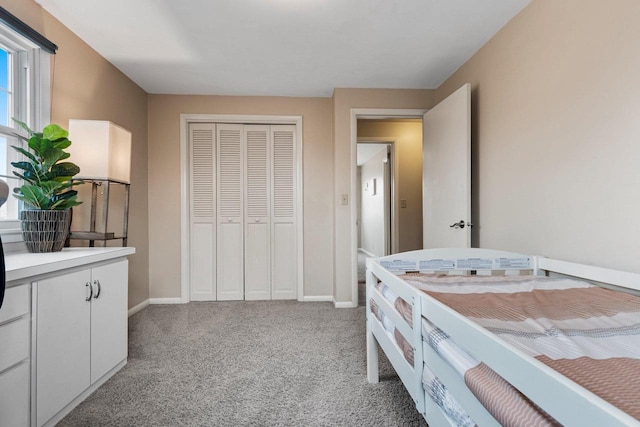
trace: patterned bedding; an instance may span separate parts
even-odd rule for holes
[[[433,373],[427,366],[423,366],[422,381],[425,390],[437,405],[444,411],[446,415],[455,425],[463,427],[473,427],[477,425],[460,406],[445,386]],[[385,330],[395,341],[409,364],[414,367],[414,355],[413,346],[404,337],[380,308],[373,298],[370,302],[371,311],[382,324]],[[411,327],[412,325],[412,309],[410,305],[396,295],[392,290],[382,283],[378,283],[376,287],[387,301],[394,305],[395,307]]]
[[[403,275],[404,280],[467,317],[521,350],[561,373],[636,418],[640,418],[640,390],[637,386],[640,382],[640,298],[621,292],[613,291],[575,280],[529,276],[500,277],[488,276],[451,276],[436,278],[429,275]],[[522,425],[523,419],[509,421],[516,408],[527,407],[525,417],[537,412],[537,420],[526,425],[544,425],[556,423],[496,374],[471,356],[458,350],[458,355],[445,357],[460,372],[468,386],[496,419],[505,425]],[[444,334],[425,321],[423,333],[430,345],[443,355],[446,342],[458,347]],[[466,363],[456,367],[455,360],[462,360]],[[524,406],[515,403],[518,396]],[[497,397],[499,392],[511,397]]]

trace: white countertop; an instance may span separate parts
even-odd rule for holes
[[[135,253],[135,248],[131,247],[100,247],[96,248],[81,247],[77,248],[65,248],[62,252],[44,253],[31,253],[25,252],[5,254],[6,279],[7,285],[11,286],[12,282],[22,280],[26,278],[54,272],[70,268],[77,267],[93,263],[127,256]]]

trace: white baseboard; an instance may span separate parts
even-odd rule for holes
[[[337,308],[356,308],[357,306],[358,305],[354,305],[351,301],[342,302],[338,302],[334,300],[333,299],[334,307]]]
[[[145,308],[150,304],[150,300],[148,299],[147,299],[133,307],[128,310],[128,318]]]
[[[328,295],[330,296],[304,296],[302,300],[304,302],[332,302],[333,300],[333,296]]]
[[[178,297],[176,298],[151,298],[149,299],[149,303],[153,305],[160,304],[182,304],[183,302],[182,298]]]
[[[370,257],[379,258],[376,255],[362,248],[358,248],[358,252],[359,251]]]

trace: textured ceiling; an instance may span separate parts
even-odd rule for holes
[[[334,88],[436,88],[527,4],[530,0],[108,0],[36,0],[48,11],[149,93],[185,94],[308,96],[331,96]]]

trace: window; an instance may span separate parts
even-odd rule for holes
[[[15,118],[26,123],[33,129],[40,129],[49,122],[50,107],[49,103],[50,93],[49,53],[4,23],[0,22],[0,178],[6,181],[11,189],[21,185],[20,180],[12,173],[13,169],[10,163],[14,161],[20,160],[20,155],[10,146],[22,144],[22,141],[13,135],[17,132],[22,132],[11,118]],[[13,228],[18,228],[17,221],[20,205],[19,201],[10,195],[6,202],[0,209],[0,229]]]
[[[17,85],[17,75],[19,71],[14,69],[19,56],[18,52],[9,48],[7,42],[0,44],[0,175],[9,185],[11,189],[19,184],[19,180],[11,173],[11,167],[10,162],[15,161],[17,156],[12,151],[11,145],[16,145],[19,141],[10,134],[12,125],[12,117],[17,117],[14,108],[14,89]],[[0,220],[16,219],[18,212],[18,204],[16,199],[10,196],[4,205],[0,209]]]

